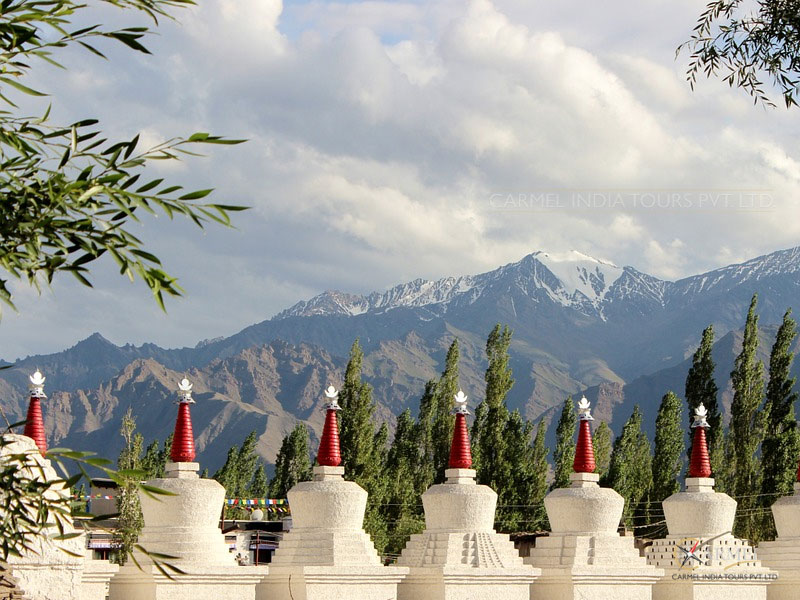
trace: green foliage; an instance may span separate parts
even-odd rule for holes
[[[452,414],[453,398],[459,389],[458,380],[458,370],[459,352],[458,341],[454,340],[448,350],[444,369],[440,378],[428,381],[421,401],[415,432],[420,449],[418,465],[419,470],[415,475],[415,486],[421,493],[433,483],[440,483],[444,481],[444,474],[449,458],[450,443],[455,419]]]
[[[534,516],[530,506],[543,501],[541,474],[534,469],[541,466],[541,456],[537,456],[535,447],[531,445],[533,425],[528,421],[524,420],[516,409],[508,417],[504,430],[505,446],[503,456],[504,467],[501,472],[502,477],[497,488],[499,509],[496,517],[499,531],[525,531],[532,525],[536,526],[541,514]]]
[[[361,379],[363,354],[357,338],[352,345],[349,359],[345,372],[344,383],[339,393],[339,401],[342,408],[339,418],[341,454],[346,478],[357,483],[369,493],[364,523],[365,531],[371,535],[378,551],[382,552],[388,543],[386,523],[380,516],[380,508],[386,492],[386,484],[384,476],[387,448],[388,429],[384,423],[376,432],[373,420],[375,405],[372,399],[372,387]]]
[[[418,454],[414,479],[414,484],[418,494],[422,494],[434,481],[436,474],[434,467],[434,455],[435,447],[433,437],[433,424],[436,413],[436,394],[437,380],[429,380],[426,384],[420,403],[417,421],[414,426],[414,435],[418,448]]]
[[[236,483],[235,496],[247,496],[250,488],[251,482],[256,472],[258,464],[258,457],[255,451],[257,442],[257,434],[253,430],[244,440],[238,454],[236,464]]]
[[[682,401],[672,392],[668,392],[662,399],[656,420],[655,435],[655,445],[652,466],[652,484],[651,501],[659,503],[680,490],[680,484],[678,480],[682,470],[685,449],[684,432],[682,424]]]
[[[723,81],[746,91],[754,100],[768,106],[775,106],[763,88],[767,81],[779,90],[787,107],[797,104],[796,96],[800,79],[800,2],[796,0],[762,0],[752,3],[741,0],[712,0],[700,16],[689,40],[679,47],[678,52],[687,47],[691,54],[686,76],[693,89],[698,75],[703,72],[707,76],[721,76]]]
[[[388,533],[384,553],[393,557],[399,555],[411,534],[421,532],[424,527],[424,520],[420,497],[424,490],[420,490],[417,484],[409,485],[417,480],[417,473],[419,466],[419,441],[414,420],[408,408],[398,417],[394,438],[387,454],[385,474],[385,501],[381,508],[381,515],[387,526]]]
[[[148,445],[141,460],[141,468],[145,473],[145,479],[152,479],[163,478],[165,475],[165,468],[166,464],[170,458],[170,454],[173,434],[168,434],[160,450],[158,440],[154,440],[151,444]]]
[[[575,436],[577,425],[577,418],[572,398],[568,397],[564,403],[556,431],[556,446],[554,452],[554,462],[555,476],[552,488],[555,489],[569,486],[570,482],[569,477],[572,472],[576,445]]]
[[[488,411],[488,407],[484,400],[476,406],[474,416],[473,423],[470,432],[471,451],[473,462],[473,467],[477,472],[481,472],[481,465],[482,461],[480,440],[486,427],[486,422]]]
[[[533,444],[533,453],[531,469],[533,477],[530,495],[524,504],[530,504],[529,519],[525,529],[532,531],[541,531],[549,529],[549,522],[544,504],[544,498],[547,492],[547,477],[548,469],[547,456],[549,451],[545,444],[546,428],[541,420],[538,425]]]
[[[146,448],[140,462],[140,467],[145,473],[147,479],[152,479],[158,477],[157,473],[160,465],[159,446],[158,440],[153,440]]]
[[[290,433],[283,440],[276,459],[274,476],[268,487],[269,496],[273,498],[285,498],[288,491],[298,482],[311,480],[311,463],[309,453],[308,431],[304,423],[298,423]]]
[[[723,422],[717,399],[718,393],[718,388],[714,379],[715,364],[712,355],[714,340],[714,326],[710,325],[703,331],[700,345],[694,354],[692,364],[688,373],[685,386],[686,401],[689,409],[689,420],[691,421],[697,407],[702,403],[708,411],[707,419],[710,427],[707,431],[707,439],[713,475],[719,473],[723,469],[724,454],[723,444],[717,442],[722,440],[723,433]],[[692,435],[690,430],[688,456],[691,456]]]
[[[163,294],[178,296],[183,291],[174,278],[163,270],[160,260],[131,231],[130,225],[138,222],[143,214],[165,213],[169,218],[184,217],[201,227],[211,221],[230,226],[230,213],[244,207],[202,202],[211,193],[210,189],[188,191],[161,178],[143,179],[145,167],[155,160],[177,160],[199,144],[234,144],[242,142],[198,132],[186,138],[175,138],[149,148],[141,148],[139,134],[128,140],[109,140],[99,128],[97,120],[89,118],[68,124],[50,123],[50,107],[40,116],[23,115],[12,99],[16,93],[40,98],[47,94],[26,84],[36,58],[59,66],[58,51],[77,45],[103,58],[97,42],[111,39],[139,52],[149,52],[142,42],[150,30],[146,26],[112,30],[100,25],[73,25],[73,21],[87,22],[94,7],[71,0],[23,0],[3,3],[0,24],[0,48],[4,57],[0,69],[0,101],[7,106],[0,118],[0,266],[8,275],[0,280],[0,301],[13,307],[8,277],[23,279],[38,288],[42,279],[49,283],[58,272],[71,272],[81,283],[90,286],[88,266],[106,253],[112,257],[125,277],[142,279],[163,309]],[[171,9],[192,4],[191,0],[103,0],[105,5],[142,11],[157,23],[157,17],[169,17]]]
[[[794,390],[795,378],[789,376],[794,357],[791,347],[797,335],[796,324],[789,309],[785,313],[770,354],[769,373],[764,411],[766,427],[765,435],[762,444],[762,469],[763,477],[761,491],[762,506],[766,509],[780,496],[791,494],[796,476],[796,465],[800,451],[800,439],[795,418],[794,404],[799,396]],[[767,538],[774,538],[776,534],[771,512],[765,509],[762,535]]]
[[[346,368],[344,383],[339,393],[339,402],[342,408],[339,417],[340,441],[343,464],[347,478],[357,482],[363,487],[375,470],[375,465],[369,464],[374,452],[375,427],[373,421],[374,405],[371,386],[361,380],[363,353],[357,338],[351,348],[350,357]]]
[[[268,482],[263,462],[259,461],[250,484],[247,495],[253,498],[263,498],[267,496],[268,488]]]
[[[486,347],[488,365],[485,375],[486,388],[485,399],[481,404],[485,404],[485,419],[482,412],[479,420],[477,414],[473,427],[474,442],[479,448],[478,455],[479,459],[476,466],[478,483],[488,485],[497,491],[508,477],[506,471],[510,468],[504,458],[506,443],[504,436],[509,415],[505,400],[508,392],[513,384],[512,372],[508,365],[509,359],[508,351],[512,333],[508,326],[502,327],[498,323],[488,336]]]
[[[143,439],[141,435],[135,432],[135,419],[130,408],[123,417],[120,431],[125,443],[118,459],[118,468],[122,474],[122,483],[119,487],[119,492],[117,500],[118,518],[118,526],[114,533],[114,543],[115,549],[113,557],[118,564],[124,564],[136,545],[140,533],[144,523],[138,491],[139,487],[138,481],[142,474],[140,460],[143,444]]]
[[[458,376],[459,372],[458,366],[459,352],[458,341],[454,340],[448,350],[445,363],[445,368],[436,386],[434,405],[435,413],[431,429],[433,442],[433,455],[434,481],[439,484],[445,480],[444,473],[449,460],[450,443],[456,417],[452,413],[453,399],[459,390]]]
[[[735,535],[756,542],[760,536],[759,517],[754,510],[758,503],[755,497],[760,489],[760,474],[759,461],[756,454],[764,434],[764,412],[759,410],[764,396],[763,365],[756,357],[758,345],[758,318],[755,312],[757,304],[757,295],[753,295],[747,315],[741,352],[736,358],[731,376],[734,393],[731,410],[730,434],[733,453],[733,494],[738,497],[738,510],[734,531]]]
[[[595,455],[596,469],[596,473],[600,476],[601,482],[605,482],[610,465],[612,446],[612,432],[606,422],[601,422],[594,431],[593,436],[593,444]]]
[[[213,475],[213,479],[219,482],[226,490],[226,497],[235,497],[238,486],[238,464],[239,446],[233,446],[228,451],[225,462],[221,468]]]
[[[609,483],[625,500],[623,520],[627,527],[646,525],[648,521],[647,511],[638,510],[647,503],[652,480],[652,460],[649,441],[641,428],[642,420],[641,411],[638,404],[614,442],[608,476]]]

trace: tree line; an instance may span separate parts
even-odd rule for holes
[[[667,532],[661,502],[681,488],[692,446],[687,424],[697,406],[704,403],[709,413],[708,442],[716,488],[736,498],[739,504],[734,534],[755,541],[774,538],[775,531],[769,506],[779,497],[791,493],[800,454],[800,439],[794,418],[795,380],[790,374],[797,329],[787,309],[773,343],[766,375],[764,366],[758,359],[758,335],[757,296],[753,296],[746,318],[742,346],[730,375],[733,397],[727,427],[723,419],[713,357],[714,330],[711,324],[703,332],[685,381],[684,400],[668,390],[661,399],[655,421],[655,433],[652,443],[643,429],[643,412],[637,404],[615,438],[607,423],[601,421],[592,432],[600,483],[613,488],[626,499],[622,524],[638,536],[663,537]],[[339,414],[345,477],[360,484],[370,493],[364,525],[383,555],[397,555],[410,535],[424,529],[421,495],[431,484],[443,482],[454,420],[451,414],[453,396],[458,390],[459,341],[452,341],[441,376],[426,383],[415,418],[409,408],[398,416],[392,443],[388,443],[388,426],[375,424],[371,385],[361,380],[363,353],[357,339],[352,347],[339,400],[344,410]],[[572,397],[565,399],[558,419],[551,468],[543,421],[535,425],[507,405],[506,398],[514,383],[509,363],[510,328],[497,324],[489,334],[486,345],[485,396],[476,408],[470,434],[478,483],[491,486],[498,494],[497,529],[504,532],[545,530],[549,528],[543,500],[548,490],[568,486],[574,457],[577,417]],[[307,431],[301,423],[284,440],[276,462],[273,496],[283,496],[294,483],[310,478]]]
[[[685,404],[672,390],[665,393],[658,408],[652,445],[643,428],[643,413],[638,404],[615,437],[606,422],[597,424],[592,435],[600,484],[614,488],[625,500],[622,524],[638,536],[663,537],[667,530],[660,502],[679,490],[692,448],[687,422],[700,402],[708,409],[708,443],[717,490],[731,494],[739,503],[734,534],[755,541],[774,538],[775,531],[769,506],[780,496],[791,493],[800,452],[800,439],[794,418],[795,380],[789,375],[794,357],[792,347],[798,331],[787,309],[773,344],[766,378],[764,365],[758,360],[757,296],[753,296],[746,318],[742,347],[730,374],[733,396],[727,428],[720,406],[713,355],[714,329],[710,324],[703,332],[685,381]],[[442,374],[426,383],[415,416],[409,408],[399,415],[391,442],[387,423],[376,424],[372,385],[362,380],[363,353],[358,339],[353,343],[339,396],[339,427],[345,477],[369,491],[364,527],[383,556],[398,555],[410,535],[425,528],[421,496],[432,484],[443,482],[454,424],[453,399],[459,388],[459,343],[455,338],[448,349]],[[508,355],[513,331],[498,323],[486,339],[485,395],[475,408],[470,434],[477,483],[489,485],[498,493],[497,530],[507,532],[548,530],[549,526],[543,500],[549,490],[568,486],[575,452],[577,417],[572,397],[566,398],[559,413],[551,464],[544,420],[535,424],[507,406],[507,397],[514,383]],[[256,431],[229,451],[224,465],[212,476],[225,487],[227,497],[283,498],[295,483],[311,479],[309,432],[301,422],[282,441],[271,481],[256,453]],[[142,441],[129,433],[133,449],[123,448],[119,468],[139,468],[160,477],[169,452],[168,439],[161,448],[156,441],[142,453]],[[238,507],[227,514],[243,519],[246,512]],[[129,460],[132,455],[141,456],[139,462]]]

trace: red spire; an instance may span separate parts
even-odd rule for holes
[[[328,408],[317,458],[318,464],[322,466],[339,466],[341,463],[341,459],[338,427],[336,410]]]
[[[580,427],[573,465],[574,472],[579,473],[594,473],[596,466],[589,419],[581,419],[580,423]]]
[[[46,452],[47,446],[41,407],[41,399],[46,398],[43,388],[44,384],[46,378],[37,370],[34,374],[29,377],[31,384],[31,393],[24,431],[24,435],[32,438],[43,456]]]
[[[195,457],[194,438],[189,407],[189,403],[181,401],[179,405],[178,415],[176,421],[171,450],[171,458],[172,462],[193,462]]]
[[[317,461],[320,466],[331,466],[335,467],[341,465],[341,458],[338,426],[336,412],[341,409],[337,402],[338,396],[338,392],[333,386],[329,386],[325,391],[325,395],[328,400],[325,405],[326,411],[326,417],[317,457]]]
[[[458,469],[470,469],[472,466],[472,461],[470,444],[466,422],[466,415],[463,413],[457,413],[451,446],[448,467]]]
[[[466,422],[466,417],[469,413],[466,404],[467,398],[463,391],[459,390],[455,397],[455,407],[453,411],[456,417],[451,446],[448,467],[452,469],[470,469],[472,465],[471,449]]]
[[[47,447],[45,431],[43,421],[40,398],[32,394],[30,400],[27,414],[27,418],[24,430],[24,435],[33,439],[43,456],[46,453]]]
[[[181,396],[177,418],[174,431],[170,457],[173,462],[194,462],[195,454],[194,440],[189,405],[194,402],[191,396],[192,384],[185,378],[179,383],[179,392]]]
[[[696,426],[694,432],[691,457],[689,471],[689,477],[700,477],[707,478],[712,476],[706,438],[705,428],[702,426]]]
[[[593,473],[596,467],[591,433],[590,422],[594,419],[591,415],[589,401],[583,396],[578,403],[578,411],[580,422],[580,427],[573,464],[573,470],[577,473]]]
[[[702,403],[695,409],[694,420],[691,426],[694,430],[688,477],[693,478],[708,478],[712,476],[705,431],[709,426],[706,419],[707,415],[707,410]]]

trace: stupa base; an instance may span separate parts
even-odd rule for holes
[[[165,576],[153,565],[143,565],[141,570],[134,565],[128,564],[121,568],[110,582],[108,600],[253,600],[257,583],[262,580],[267,571],[267,567],[213,566],[194,565],[190,566],[182,564],[178,565],[186,574],[174,574],[170,572],[170,577]]]
[[[529,600],[530,585],[537,579],[539,570],[530,567],[502,568],[485,568],[446,566],[444,567],[414,567],[398,587],[397,600]]]
[[[397,600],[398,584],[407,573],[407,569],[396,567],[372,566],[298,566],[271,566],[267,575],[256,588],[255,600],[338,600],[342,599],[361,600]]]
[[[582,535],[563,534],[538,538],[536,546],[524,562],[540,568],[543,574],[531,588],[530,600],[581,600],[588,598],[595,600],[651,600],[651,585],[662,578],[665,571],[649,565],[633,546],[633,539],[614,534]]]
[[[80,600],[105,600],[108,595],[110,581],[119,570],[119,565],[103,560],[85,559],[81,582],[81,589]]]
[[[670,535],[663,539],[655,540],[647,550],[647,559],[650,564],[664,568],[665,575],[653,588],[653,600],[767,600],[767,587],[775,578],[777,574],[762,565],[754,550],[747,541],[736,538],[729,533],[702,539],[706,536],[688,537]]]
[[[767,588],[772,585],[766,578],[775,575],[768,573],[731,572],[722,569],[704,570],[698,570],[692,571],[668,570],[666,576],[652,587],[652,600],[767,600]]]
[[[17,580],[26,600],[80,600],[82,569],[82,564],[78,563],[66,564],[62,563],[52,564],[13,563],[9,560],[13,575]],[[26,556],[26,561],[33,559]]]
[[[630,568],[621,569],[617,567],[585,566],[565,569],[544,568],[542,575],[530,589],[530,600],[584,600],[588,598],[594,600],[652,600],[652,586],[661,576],[655,569],[646,567]]]
[[[768,587],[768,600],[795,600],[798,596],[798,590],[800,590],[800,538],[779,539],[774,541],[763,542],[757,547],[758,555],[763,565],[777,571],[779,575]]]

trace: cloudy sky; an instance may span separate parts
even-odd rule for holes
[[[472,0],[335,2],[279,0],[202,0],[199,7],[179,13],[179,23],[165,23],[149,44],[153,57],[110,47],[107,63],[87,53],[69,52],[66,72],[37,65],[30,82],[51,92],[56,120],[99,117],[111,136],[130,139],[137,131],[152,142],[201,130],[250,140],[242,146],[221,148],[179,165],[156,165],[163,175],[196,188],[215,186],[217,200],[253,206],[236,219],[237,230],[213,227],[204,231],[160,217],[135,228],[187,290],[186,299],[168,301],[168,315],[161,314],[142,283],[130,284],[105,263],[94,269],[95,290],[82,289],[67,275],[39,295],[22,284],[14,286],[19,313],[3,311],[0,356],[7,359],[63,349],[97,330],[117,344],[151,341],[170,348],[232,333],[328,288],[365,293],[408,280],[484,272],[538,250],[561,252],[574,249],[671,280],[797,244],[800,239],[800,150],[797,145],[800,110],[755,108],[748,96],[717,81],[702,81],[693,93],[685,82],[686,55],[675,58],[675,48],[688,37],[701,4],[684,0],[621,0],[610,4],[583,0]],[[96,19],[137,25],[139,17],[99,11]]]

